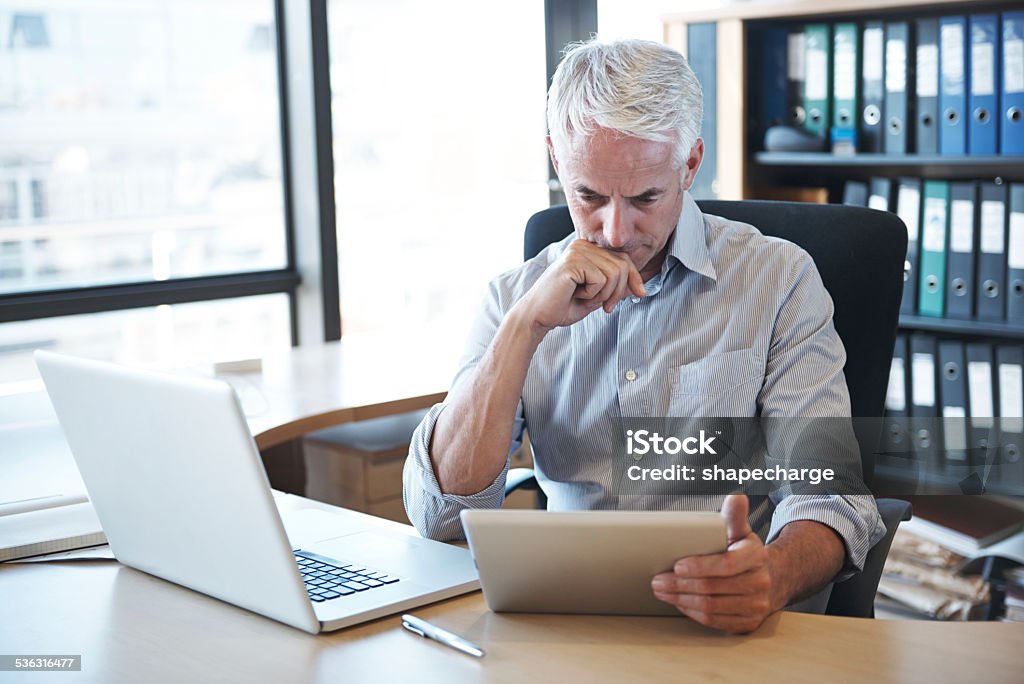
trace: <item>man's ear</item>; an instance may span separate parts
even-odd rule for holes
[[[702,138],[698,138],[691,149],[689,156],[685,162],[685,167],[683,171],[683,178],[682,187],[684,191],[689,190],[693,183],[696,175],[702,162],[704,151],[704,143]]]
[[[546,142],[548,149],[552,165],[557,177],[559,170],[559,165],[553,144],[552,140],[550,135],[546,137]]]

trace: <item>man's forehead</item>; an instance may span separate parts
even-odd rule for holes
[[[612,129],[600,128],[592,133],[579,133],[571,135],[565,142],[565,152],[575,158],[602,156],[609,153],[619,155],[626,154],[630,156],[643,157],[660,161],[670,160],[674,151],[675,145],[667,140],[659,141],[640,138]],[[664,135],[670,139],[671,132]]]
[[[674,145],[670,143],[645,140],[609,131],[586,136],[576,136],[562,151],[560,162],[565,168],[571,182],[584,185],[606,182],[620,183],[631,180],[635,182],[637,192],[642,192],[656,185],[669,186],[680,174],[674,159]]]

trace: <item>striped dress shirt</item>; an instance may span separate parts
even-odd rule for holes
[[[645,283],[647,296],[625,298],[610,315],[600,308],[575,324],[550,331],[532,358],[515,420],[511,453],[519,447],[524,428],[528,428],[537,479],[547,496],[549,510],[611,509],[720,510],[723,495],[680,495],[620,496],[613,485],[613,445],[622,443],[622,418],[652,416],[849,417],[849,396],[843,372],[846,354],[832,323],[833,304],[808,253],[790,242],[764,236],[752,226],[702,213],[688,192],[661,271]],[[814,520],[830,527],[844,540],[847,554],[843,576],[862,567],[868,550],[884,535],[885,528],[865,487],[862,494],[787,496],[784,491],[752,499],[751,527],[768,543],[788,524],[797,520]],[[428,448],[436,421],[445,408],[444,402],[431,408],[414,434],[404,472],[405,509],[422,535],[446,541],[464,536],[458,513],[465,508],[493,508],[502,505],[508,465],[486,489],[470,496],[442,494],[434,473]],[[467,381],[492,340],[503,317],[577,236],[571,235],[491,283],[452,389]]]

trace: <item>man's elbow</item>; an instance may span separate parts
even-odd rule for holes
[[[423,520],[414,525],[422,537],[436,541],[443,542],[457,541],[465,538],[460,525],[453,526],[449,524],[445,525],[437,524],[437,522],[432,520]],[[457,530],[452,528],[457,526]]]
[[[437,541],[445,542],[463,539],[464,535],[459,517],[450,513],[445,514],[441,511],[427,510],[432,508],[429,502],[425,502],[418,497],[412,496],[406,489],[404,499],[404,504],[407,517],[416,530],[422,537]]]

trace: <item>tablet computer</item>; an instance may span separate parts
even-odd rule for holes
[[[478,567],[485,600],[492,611],[582,614],[643,615],[679,615],[676,608],[654,598],[650,584],[654,575],[671,570],[678,558],[721,552],[728,546],[725,520],[719,513],[693,512],[593,511],[566,512],[500,510],[462,510],[461,517],[472,554]]]

